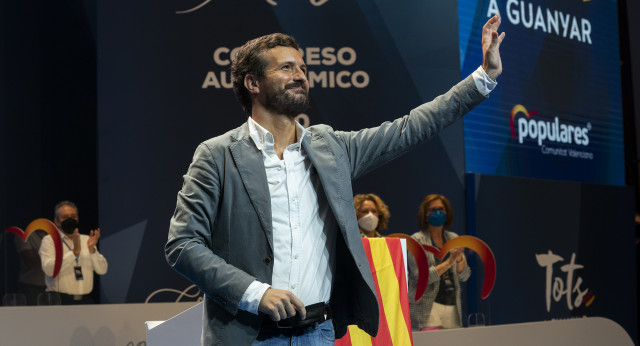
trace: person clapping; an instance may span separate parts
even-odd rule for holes
[[[466,263],[466,259],[462,248],[454,248],[442,259],[436,257],[430,252],[426,252],[429,265],[429,277],[427,289],[422,297],[417,302],[410,298],[410,310],[412,330],[426,330],[456,328],[462,327],[461,292],[460,282],[466,282],[470,275],[470,270]],[[453,222],[453,213],[450,203],[443,195],[431,194],[424,198],[419,208],[418,215],[418,223],[421,230],[411,235],[417,242],[423,245],[430,245],[442,249],[446,242],[459,236],[447,230]],[[417,284],[418,270],[414,260],[409,260],[409,296],[414,298]]]

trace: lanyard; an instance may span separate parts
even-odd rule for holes
[[[428,233],[430,241],[431,241],[431,245],[435,247],[439,250],[441,250],[436,244],[432,237],[430,233]],[[445,234],[444,230],[443,228],[442,234],[443,246],[445,242],[446,243],[447,239],[446,241]]]
[[[73,251],[63,238],[61,238],[61,239],[64,244],[69,250],[69,251],[73,252]],[[79,261],[78,260],[79,255],[75,258],[76,263],[77,265]]]
[[[431,236],[430,232],[429,234],[429,238],[431,242],[431,245],[439,250],[441,250],[436,244],[432,237]],[[448,259],[449,253],[446,253],[442,259],[438,258],[436,258],[436,261],[440,261],[438,262],[440,263],[444,262],[447,257]],[[445,232],[443,228],[442,235],[443,247],[447,240],[445,236]]]

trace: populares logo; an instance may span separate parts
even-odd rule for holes
[[[590,143],[590,139],[589,135],[592,129],[591,123],[587,122],[584,126],[577,124],[571,124],[561,121],[559,117],[543,117],[535,110],[529,110],[521,104],[517,104],[512,109],[510,115],[510,128],[512,138],[520,144],[525,144],[525,142],[535,142],[541,148],[541,152],[546,155],[567,156],[575,158],[588,159],[592,160],[594,156],[592,152],[577,150],[575,148],[584,148],[588,147]],[[562,147],[554,147],[551,145],[562,145]]]
[[[589,146],[589,132],[592,128],[591,123],[587,123],[584,127],[562,123],[557,116],[551,121],[531,118],[539,113],[534,110],[529,111],[522,105],[518,104],[512,108],[510,118],[510,126],[513,139],[521,143],[526,139],[537,140],[538,145],[542,146],[544,141],[559,143],[575,144],[585,146]],[[516,116],[519,116],[517,122],[518,134],[517,137],[514,125]]]
[[[24,231],[17,227],[10,227],[5,229],[5,233],[12,233],[17,235],[24,241],[26,242],[29,236],[36,230],[43,230],[49,235],[50,235],[53,241],[56,255],[55,258],[53,278],[57,277],[61,268],[63,251],[61,238],[57,228],[54,223],[49,220],[44,218],[40,218],[31,222]]]
[[[579,307],[583,304],[588,307],[593,303],[595,296],[593,292],[587,288],[582,288],[583,281],[582,277],[576,275],[576,271],[584,268],[583,265],[576,263],[576,254],[572,253],[569,263],[559,266],[560,272],[559,274],[554,264],[564,261],[562,257],[549,250],[548,253],[538,254],[535,255],[538,264],[545,269],[545,296],[547,313],[551,311],[551,306],[552,300],[557,303],[564,299],[569,310]]]

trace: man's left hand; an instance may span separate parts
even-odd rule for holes
[[[483,64],[482,66],[489,77],[495,81],[502,72],[502,64],[499,49],[501,43],[505,36],[505,31],[498,35],[498,31],[501,21],[500,16],[497,14],[490,18],[483,27],[482,38]]]
[[[100,237],[100,228],[99,228],[95,230],[91,230],[90,233],[89,238],[87,242],[87,246],[89,250],[92,255],[96,251],[95,247],[97,244],[98,240]]]

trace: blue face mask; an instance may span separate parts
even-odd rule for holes
[[[447,214],[440,210],[437,210],[429,214],[428,219],[429,224],[433,226],[441,226],[445,224],[447,218]]]

